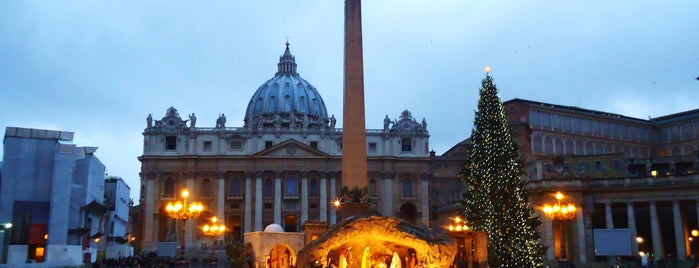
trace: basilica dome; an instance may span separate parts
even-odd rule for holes
[[[285,52],[280,58],[278,65],[278,70],[274,77],[262,84],[253,95],[248,104],[245,117],[245,127],[257,128],[268,127],[327,127],[329,120],[325,104],[318,91],[298,74],[294,56],[290,53],[288,41]]]

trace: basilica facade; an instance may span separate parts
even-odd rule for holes
[[[143,217],[143,251],[154,251],[159,241],[179,241],[176,237],[182,227],[168,216],[164,209],[166,202],[180,200],[179,191],[186,188],[192,193],[189,199],[203,202],[205,210],[200,220],[189,220],[186,224],[185,240],[187,247],[205,245],[211,240],[194,230],[199,226],[204,225],[211,215],[225,220],[226,226],[232,230],[218,240],[229,241],[241,239],[243,233],[261,231],[269,224],[279,224],[288,232],[299,232],[306,221],[321,222],[330,225],[339,221],[339,215],[331,203],[341,197],[342,173],[342,129],[337,128],[334,115],[328,111],[318,90],[298,74],[296,62],[287,45],[279,61],[276,74],[253,93],[248,105],[243,125],[238,127],[228,127],[225,114],[221,114],[213,127],[199,126],[195,114],[191,113],[183,119],[176,108],[170,107],[159,120],[149,114],[144,135],[141,176],[141,202]],[[374,214],[399,217],[415,224],[430,225],[430,169],[429,135],[425,118],[418,120],[406,109],[394,121],[388,117],[375,119],[383,122],[383,129],[366,129],[368,172],[368,199]]]

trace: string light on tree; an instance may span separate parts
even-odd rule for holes
[[[537,230],[541,223],[539,217],[534,217],[534,210],[530,205],[528,195],[522,183],[523,168],[517,146],[512,138],[505,116],[504,107],[499,97],[497,88],[490,74],[491,68],[486,66],[486,74],[479,90],[479,99],[471,139],[471,147],[466,165],[460,176],[465,182],[467,187],[462,197],[467,221],[471,230],[487,232],[489,236],[488,264],[492,267],[543,267],[544,248],[540,245],[540,238]]]

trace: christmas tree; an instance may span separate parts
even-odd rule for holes
[[[544,248],[541,246],[537,229],[541,223],[538,217],[533,217],[534,210],[529,204],[528,195],[521,179],[523,175],[523,168],[517,146],[512,137],[505,116],[504,107],[498,95],[498,91],[490,74],[486,74],[479,91],[478,109],[475,114],[474,127],[471,136],[471,147],[466,165],[461,175],[467,186],[462,200],[465,210],[465,218],[469,226],[474,230],[488,233],[488,259],[490,267],[543,267]]]

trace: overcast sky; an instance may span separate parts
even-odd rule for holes
[[[343,51],[343,1],[318,0],[270,1],[167,1],[0,1],[0,127],[9,126],[74,131],[77,146],[98,146],[97,154],[111,175],[121,176],[132,188],[131,196],[138,202],[140,161],[146,117],[150,112],[158,120],[171,105],[178,109],[182,118],[195,111],[199,126],[213,127],[219,113],[226,113],[228,126],[242,126],[247,102],[259,86],[275,74],[287,38],[301,75],[319,90],[329,111],[342,123]],[[427,118],[431,149],[441,154],[470,134],[484,67],[489,65],[503,101],[518,98],[603,111],[645,119],[699,108],[699,27],[699,1],[482,1],[446,0],[404,1],[372,0],[363,2],[364,55],[367,128],[381,128],[385,114],[394,119],[406,108],[419,120]]]

